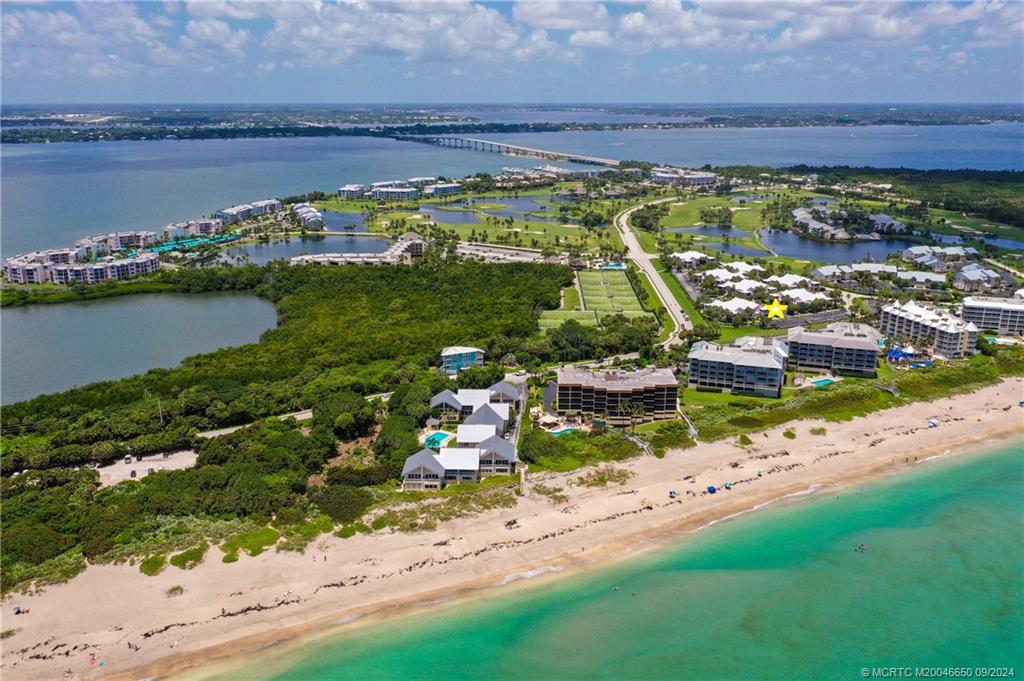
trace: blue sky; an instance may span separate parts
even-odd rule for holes
[[[706,0],[605,3],[540,1],[494,2],[411,0],[400,2],[105,2],[94,0],[75,3],[2,0],[2,95],[6,103],[137,102],[737,102],[1023,102],[1024,94],[1024,3],[999,0],[978,0],[968,3],[857,1],[739,2]]]

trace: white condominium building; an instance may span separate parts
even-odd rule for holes
[[[953,315],[944,309],[911,300],[905,303],[896,302],[883,306],[881,313],[881,331],[889,336],[905,339],[919,343],[927,343],[932,346],[936,355],[947,358],[954,358],[968,356],[974,353],[977,340],[977,326]]]
[[[963,320],[972,323],[978,328],[984,330],[994,330],[1001,334],[1008,334],[1019,335],[1024,334],[1024,299],[980,296],[967,296],[963,302]]]

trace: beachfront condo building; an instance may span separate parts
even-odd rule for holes
[[[897,302],[882,306],[880,328],[884,334],[898,339],[931,345],[935,355],[944,358],[957,358],[972,355],[976,347],[978,327],[973,323],[960,319],[944,309],[931,305],[911,300],[904,303]]]
[[[449,375],[453,375],[466,368],[483,365],[485,353],[479,348],[463,346],[450,346],[445,348],[441,352],[441,367],[444,372]]]
[[[54,283],[65,285],[80,283],[91,284],[109,280],[122,280],[154,273],[158,271],[160,267],[159,257],[157,253],[147,252],[124,258],[116,258],[108,255],[96,262],[73,263],[53,265],[51,269],[51,275]]]
[[[666,368],[648,368],[632,371],[618,371],[596,372],[567,367],[558,370],[556,381],[557,413],[565,415],[580,415],[600,418],[613,425],[630,425],[635,422],[674,418],[677,412],[678,390],[678,381],[671,370]]]
[[[965,322],[973,323],[980,330],[993,330],[1000,334],[1007,335],[1019,335],[1024,334],[1024,299],[1015,297],[1011,298],[979,296],[969,296],[964,299],[962,317]]]
[[[162,229],[161,234],[164,240],[174,240],[185,239],[197,236],[215,234],[221,232],[223,228],[223,220],[216,218],[209,218],[184,221],[168,224]]]
[[[407,458],[402,471],[403,489],[407,491],[429,491],[440,490],[451,484],[467,482],[476,482],[491,475],[510,475],[515,473],[518,459],[514,444],[498,436],[491,436],[472,446],[467,446],[460,442],[454,447],[443,447],[438,451],[425,448]]]
[[[283,207],[281,201],[274,199],[263,199],[251,203],[251,215],[252,217],[269,214],[281,211]]]
[[[370,191],[370,196],[373,200],[394,201],[412,200],[418,198],[420,191],[414,187],[400,187],[388,186],[386,187],[376,187]]]
[[[428,176],[423,176],[421,177],[414,177],[410,178],[405,182],[410,186],[421,188],[436,183],[438,177]]]
[[[462,191],[462,185],[458,183],[439,183],[427,185],[423,190],[424,195],[435,198],[456,195]]]
[[[349,199],[349,200],[362,198],[366,191],[366,187],[361,184],[347,184],[337,189],[337,196],[341,199]]]
[[[226,224],[233,224],[247,219],[251,217],[253,208],[251,204],[241,204],[217,211],[214,216],[220,219]]]
[[[727,346],[700,340],[692,346],[688,355],[688,385],[700,390],[772,397],[779,397],[784,382],[787,353],[785,343],[769,337],[742,337]]]
[[[325,223],[322,214],[310,203],[305,202],[294,204],[291,209],[292,214],[298,223],[304,227],[315,229],[323,227]]]
[[[811,331],[799,326],[790,329],[787,336],[788,350],[788,366],[793,369],[829,371],[833,373],[869,377],[877,376],[877,359],[882,346],[882,336],[876,329],[864,324],[841,322],[833,323],[818,331]]]

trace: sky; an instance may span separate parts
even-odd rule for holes
[[[715,0],[631,2],[540,1],[476,2],[469,0],[211,2],[54,2],[0,0],[3,103],[208,103],[673,102],[1024,102],[1024,3],[1019,1],[919,2],[801,0],[792,2]]]

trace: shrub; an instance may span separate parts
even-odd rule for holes
[[[161,572],[166,566],[166,556],[162,554],[157,554],[148,557],[140,563],[139,568],[142,573],[148,576],[155,576]]]
[[[174,597],[182,595],[185,591],[182,585],[174,585],[165,592],[167,597]]]
[[[788,429],[783,432],[783,436],[788,439],[793,440],[795,440],[797,436],[795,432],[791,429]]]
[[[825,427],[814,427],[809,430],[812,435],[821,436],[826,435],[827,431]]]
[[[741,434],[739,437],[739,441],[740,445],[747,446],[753,444],[752,439],[746,434]]]
[[[576,478],[575,484],[588,487],[602,487],[612,483],[621,485],[624,484],[635,475],[632,471],[622,468],[616,468],[612,466],[605,465]]]
[[[336,522],[350,523],[361,517],[369,507],[372,501],[371,493],[363,489],[346,485],[329,485],[319,490],[313,497],[313,500],[321,510]]]
[[[174,555],[169,560],[170,564],[181,569],[191,569],[201,564],[209,546],[205,541],[203,543]]]
[[[269,527],[263,527],[256,530],[236,534],[227,539],[219,548],[226,554],[222,562],[228,563],[237,561],[241,550],[252,556],[257,556],[270,546],[274,545],[281,536],[277,531]]]

